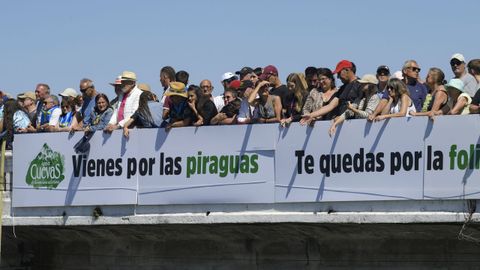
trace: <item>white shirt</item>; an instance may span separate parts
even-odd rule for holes
[[[136,86],[128,93],[128,94],[126,98],[125,104],[123,112],[123,119],[120,121],[117,120],[118,116],[118,111],[121,105],[123,98],[123,94],[119,96],[119,100],[117,104],[114,109],[114,111],[111,118],[109,122],[109,124],[115,125],[116,124],[120,125],[120,127],[123,127],[125,123],[133,114],[138,108],[139,104],[139,98],[143,91],[141,90]]]
[[[49,120],[49,126],[58,126],[59,120],[61,113],[62,112],[60,108],[55,108],[52,112],[52,113]]]
[[[225,105],[225,104],[224,100],[223,95],[218,96],[212,98],[214,99],[212,100],[216,107],[218,112],[222,111],[221,110]]]
[[[237,121],[241,123],[243,123],[250,119],[258,118],[258,112],[259,111],[255,110],[255,107],[250,105],[248,102],[247,98],[243,98],[241,104],[239,111],[239,113],[237,117]]]

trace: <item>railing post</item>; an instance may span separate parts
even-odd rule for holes
[[[5,184],[5,158],[6,144],[6,140],[1,140],[0,159],[0,211],[0,264],[1,262],[1,255],[2,231],[2,227],[3,221],[2,223],[3,211],[3,203],[4,205],[3,196]]]

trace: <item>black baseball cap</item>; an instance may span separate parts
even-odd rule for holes
[[[243,67],[240,71],[236,71],[235,74],[239,75],[241,79],[248,74],[252,73],[255,71],[252,68],[248,67]]]
[[[390,70],[388,66],[384,65],[380,65],[377,69],[377,75],[390,75]]]

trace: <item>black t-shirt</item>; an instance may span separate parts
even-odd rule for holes
[[[202,116],[204,124],[202,125],[210,125],[211,120],[218,112],[215,105],[211,100],[207,100],[200,108],[197,108],[198,113]],[[184,119],[190,119],[191,123],[189,124],[192,124],[198,120],[198,118],[194,113],[191,108],[187,105],[187,107],[185,110],[184,115]]]
[[[331,120],[340,115],[342,113],[339,113],[340,107],[340,102],[339,105],[322,117],[322,120]],[[323,106],[326,106],[336,98],[339,98],[340,92],[338,91],[331,96],[329,100],[323,103]]]
[[[270,90],[270,94],[274,95],[279,96],[281,100],[282,107],[284,110],[287,106],[287,99],[290,91],[288,89],[286,85],[282,85],[277,88],[273,88]]]
[[[346,111],[348,102],[349,102],[353,103],[356,99],[361,99],[363,96],[362,87],[360,87],[363,85],[356,80],[355,81],[342,85],[339,90],[339,98],[340,100],[338,114],[339,112],[339,115]]]
[[[472,100],[471,104],[475,105],[479,105],[480,103],[480,89],[478,89],[475,94]]]

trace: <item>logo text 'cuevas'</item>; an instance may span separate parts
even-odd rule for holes
[[[65,178],[64,173],[64,156],[58,152],[54,152],[45,142],[40,152],[33,161],[32,160],[28,169],[26,177],[26,182],[27,184],[36,188],[45,187],[43,188],[53,189],[57,187]]]

